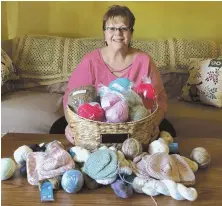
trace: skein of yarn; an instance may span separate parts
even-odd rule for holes
[[[128,198],[132,196],[133,194],[133,190],[131,185],[127,184],[121,180],[119,179],[118,179],[113,183],[112,182],[111,187],[114,191],[117,196],[126,199],[124,198]]]
[[[192,152],[191,151],[190,158],[198,164],[199,168],[205,168],[210,164],[211,158],[210,154],[209,153],[205,148],[201,147],[199,147],[195,148]]]
[[[154,196],[162,194],[167,196],[171,196],[173,199],[180,200],[185,200],[193,201],[197,199],[197,191],[193,188],[188,188],[183,185],[179,183],[175,183],[174,181],[170,180],[157,180],[153,179],[151,180],[146,182],[143,188],[142,189],[145,194],[152,196]]]
[[[132,159],[141,154],[142,152],[142,145],[137,139],[133,138],[129,138],[124,141],[122,146],[122,150],[124,154],[127,158]]]
[[[15,150],[14,154],[14,158],[16,162],[20,165],[24,165],[27,159],[28,155],[32,152],[33,152],[33,150],[27,146],[26,145],[22,145],[24,146],[20,146],[17,150]]]

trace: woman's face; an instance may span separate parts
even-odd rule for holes
[[[117,49],[128,48],[130,41],[132,37],[132,33],[129,27],[129,25],[128,21],[127,21],[122,18],[119,18],[117,17],[113,19],[107,21],[104,33],[105,40],[107,43],[109,47],[114,47],[112,48]]]

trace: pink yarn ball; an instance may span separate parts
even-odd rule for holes
[[[111,108],[113,105],[119,101],[121,101],[121,99],[117,94],[113,93],[108,93],[104,95],[101,99],[101,106],[106,112],[106,110]]]
[[[127,104],[123,101],[120,101],[118,102],[111,107],[110,109],[106,110],[105,114],[106,116],[107,121],[110,122],[116,123],[125,122],[128,120],[129,113],[129,109]]]
[[[98,103],[86,103],[81,105],[80,105],[78,109],[78,115],[87,119],[93,120],[96,121],[103,121],[104,119],[104,111]]]

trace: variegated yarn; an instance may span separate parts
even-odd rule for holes
[[[142,152],[142,145],[137,139],[133,138],[128,138],[128,139],[124,141],[122,146],[122,150],[124,154],[127,158],[132,159],[137,156],[141,154]]]
[[[197,163],[200,168],[204,168],[208,166],[210,164],[211,158],[210,154],[209,153],[205,148],[201,147],[198,147],[194,149],[191,153],[190,158]]]

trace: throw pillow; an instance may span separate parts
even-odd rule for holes
[[[3,86],[5,82],[7,82],[9,80],[15,80],[19,78],[19,77],[16,73],[15,69],[12,63],[12,60],[10,58],[2,48],[1,51],[1,86]]]
[[[198,58],[191,59],[191,62],[188,70],[189,74],[189,77],[187,82],[185,86],[183,87],[179,100],[189,101],[190,102],[201,103],[214,106],[221,108],[222,106],[222,57],[218,57],[220,58],[210,59],[196,59]]]

